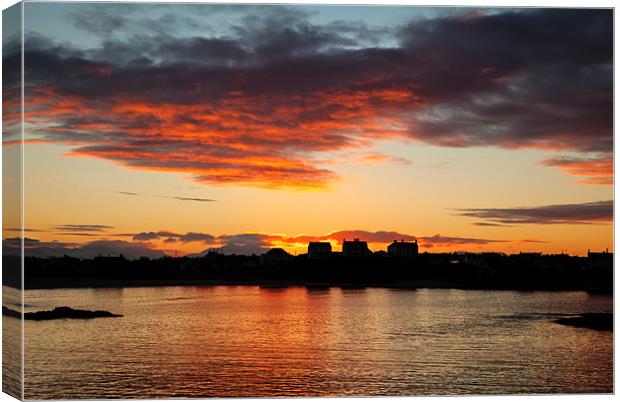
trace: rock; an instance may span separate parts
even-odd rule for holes
[[[100,310],[95,311],[75,309],[64,306],[62,307],[57,307],[50,311],[28,312],[24,313],[24,319],[37,321],[42,320],[67,319],[87,319],[111,317],[122,317],[122,315]],[[17,311],[10,309],[3,305],[3,315],[17,318],[21,318],[21,314]]]
[[[564,325],[601,331],[613,331],[613,313],[586,313],[576,317],[563,318],[553,321],[556,323]]]

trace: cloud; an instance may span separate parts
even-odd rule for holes
[[[178,236],[178,240],[182,242],[194,242],[198,241],[206,243],[211,243],[216,239],[214,236],[207,234],[201,233],[189,232],[185,234]]]
[[[152,249],[148,243],[135,243],[118,240],[97,240],[85,244],[81,246],[74,253],[77,257],[84,258],[91,258],[98,255],[123,255],[129,259],[136,259],[141,257],[158,258],[165,255],[162,251]]]
[[[122,28],[126,27],[128,22],[122,15],[114,13],[114,9],[99,7],[97,9],[89,10],[84,10],[80,12],[76,12],[72,14],[73,23],[75,27],[93,33],[100,35],[109,35]]]
[[[165,231],[158,231],[157,234],[158,236],[163,237],[179,237],[183,235],[173,232],[167,231],[163,230]]]
[[[302,235],[290,236],[279,234],[251,233],[244,233],[228,235],[213,235],[201,233],[193,233],[181,234],[165,232],[144,232],[133,236],[133,240],[140,241],[163,239],[164,243],[200,241],[225,254],[261,254],[274,247],[292,248],[297,247],[305,247],[309,242],[324,241],[340,244],[345,240],[359,239],[372,244],[388,244],[399,240],[410,241],[419,240],[423,247],[430,247],[434,245],[446,247],[468,245],[485,245],[494,243],[507,242],[503,240],[443,236],[439,235],[424,237],[418,237],[414,235],[392,231],[341,230],[321,235]]]
[[[172,197],[166,197],[178,200],[187,201],[206,202],[213,202],[218,201],[214,199],[202,198],[182,197],[174,196]]]
[[[30,238],[24,238],[24,252],[26,256],[43,257],[60,257],[66,255],[73,256],[79,258],[91,258],[101,255],[105,256],[110,255],[116,256],[121,254],[130,259],[136,259],[144,256],[154,258],[162,257],[164,253],[158,250],[152,249],[150,245],[146,243],[135,243],[119,240],[97,240],[80,244],[79,243],[61,242],[57,241],[45,242]],[[3,251],[5,255],[21,255],[21,238],[17,237],[15,238],[8,238],[3,240]]]
[[[248,233],[242,234],[220,236],[219,239],[223,244],[219,247],[219,251],[225,254],[262,254],[267,251],[272,247],[272,242],[271,244],[272,237],[268,235],[253,233]]]
[[[541,12],[509,12],[472,18],[446,18],[410,24],[401,34],[411,50],[424,57],[427,68],[420,96],[433,101],[428,107],[413,113],[414,137],[430,143],[446,146],[496,145],[508,148],[521,148],[530,147],[557,150],[567,149],[585,151],[611,151],[612,118],[610,91],[611,48],[610,13],[581,13],[577,10],[540,10]],[[592,24],[593,30],[575,28],[582,18]]]
[[[72,236],[89,237],[100,236],[100,234],[99,233],[81,232],[61,232],[56,234],[63,236]]]
[[[428,237],[420,237],[421,247],[426,247],[428,248],[436,246],[449,246],[472,245],[484,245],[496,243],[501,243],[508,242],[508,240],[489,239],[460,237],[443,236],[437,233],[436,235]]]
[[[417,238],[412,235],[391,231],[378,231],[374,232],[361,230],[344,230],[332,232],[324,235],[303,235],[289,236],[277,234],[251,233],[244,233],[228,235],[215,235],[197,232],[190,232],[183,234],[165,231],[159,231],[143,232],[131,235],[133,241],[144,241],[161,240],[165,243],[182,242],[182,243],[199,242],[212,246],[227,254],[260,254],[273,247],[297,247],[301,244],[305,246],[310,241],[331,241],[341,244],[344,239],[352,239],[357,238],[365,240],[371,243],[390,243],[395,240],[413,241]]]
[[[328,241],[339,245],[345,240],[359,239],[368,242],[375,250],[378,245],[386,245],[396,241],[419,241],[421,247],[430,248],[435,246],[447,248],[458,246],[480,246],[508,242],[507,240],[437,235],[420,237],[410,234],[388,231],[342,230],[320,235],[301,235],[291,236],[280,234],[252,233],[241,233],[226,235],[214,235],[197,232],[178,233],[162,230],[128,234],[121,234],[117,236],[131,237],[132,241],[102,239],[84,243],[44,242],[26,238],[27,255],[42,256],[60,256],[67,254],[82,258],[90,258],[96,255],[117,255],[121,253],[128,258],[138,258],[142,256],[156,257],[164,253],[156,248],[157,241],[163,244],[198,242],[210,247],[206,250],[214,250],[226,254],[262,254],[272,248],[305,248],[308,243],[314,241]],[[4,239],[4,250],[13,253],[19,253],[20,238]],[[542,241],[525,239],[516,242],[544,242]],[[199,256],[205,253],[193,254]]]
[[[148,241],[152,240],[159,239],[160,236],[157,233],[153,232],[142,232],[144,233],[139,233],[132,236],[133,241]]]
[[[614,170],[613,155],[606,155],[588,158],[572,157],[547,158],[540,163],[546,166],[556,167],[563,170],[570,175],[585,177],[579,181],[581,183],[595,185],[613,185],[614,179]]]
[[[341,244],[346,239],[351,240],[356,239],[362,239],[372,243],[390,243],[395,240],[399,240],[412,241],[416,240],[416,236],[392,231],[376,231],[376,232],[361,230],[343,230],[333,232],[323,235],[316,236],[308,235],[300,235],[292,237],[282,237],[282,241],[288,243],[305,243],[313,241],[326,241],[330,240]]]
[[[218,200],[206,198],[192,197],[170,196],[169,196],[161,196],[159,197],[173,199],[184,201],[206,202],[214,202]],[[122,191],[117,193],[132,196],[139,196],[142,194],[131,192]]]
[[[499,224],[501,223],[483,222],[474,222],[473,225],[479,226],[498,227],[508,227],[511,225]]]
[[[146,241],[162,239],[167,242],[179,241],[184,243],[193,242],[202,242],[206,244],[212,244],[216,241],[216,237],[209,234],[193,232],[189,232],[185,234],[181,234],[167,231],[160,231],[156,232],[150,231],[152,232],[143,232],[131,235],[134,241]]]
[[[391,164],[406,165],[410,165],[413,163],[409,159],[397,157],[392,156],[383,154],[368,154],[360,158],[360,162],[367,164]]]
[[[446,147],[496,146],[511,149],[532,148],[578,153],[583,157],[610,153],[613,139],[612,43],[613,15],[611,10],[535,9],[415,20],[398,28],[378,29],[359,23],[313,24],[304,13],[264,8],[255,8],[225,35],[211,34],[183,37],[150,30],[142,35],[111,35],[96,48],[76,48],[30,34],[25,43],[29,132],[32,139],[69,145],[72,149],[66,156],[101,158],[132,169],[178,172],[201,184],[236,185],[266,188],[323,189],[341,180],[337,174],[321,165],[322,154],[367,147],[377,141],[405,139]],[[116,13],[91,26],[84,14],[76,20],[80,27],[102,35],[127,26],[126,21]],[[9,83],[21,60],[18,47],[9,46],[4,58]],[[103,9],[114,10],[112,3]]]
[[[28,256],[38,256],[42,257],[51,256],[61,256],[71,251],[76,247],[78,247],[78,243],[53,241],[49,242],[43,242],[36,239],[25,237],[23,240],[24,253]],[[22,238],[18,237],[11,238],[6,238],[2,240],[3,250],[4,255],[21,255],[22,245]]]
[[[469,217],[479,219],[484,219],[492,224],[585,224],[608,223],[613,221],[613,200],[572,204],[567,204],[549,205],[534,207],[504,208],[457,209],[461,216]]]
[[[87,225],[81,224],[77,225],[69,224],[56,226],[55,225],[54,230],[64,232],[73,232],[77,233],[82,232],[104,232],[109,229],[113,229],[113,226],[99,225]]]
[[[550,242],[545,240],[531,239],[520,239],[522,240],[518,240],[518,242],[525,243],[550,243]]]

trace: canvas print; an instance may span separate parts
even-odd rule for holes
[[[507,8],[364,5],[59,2],[21,2],[3,11],[2,63],[3,159],[3,352],[2,391],[20,399],[60,399],[565,394],[613,394],[613,9],[600,8]]]

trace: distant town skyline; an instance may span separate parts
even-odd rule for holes
[[[456,7],[58,3],[24,3],[26,98],[24,161],[25,247],[41,255],[111,253],[187,255],[214,248],[242,254],[261,253],[278,246],[294,254],[303,253],[309,241],[329,241],[335,248],[344,239],[366,239],[371,250],[385,249],[393,240],[419,241],[420,252],[482,251],[586,254],[587,250],[613,250],[613,12],[605,9],[485,8]],[[5,73],[4,158],[16,158],[18,135],[15,77]],[[5,198],[4,242],[22,235],[14,213],[18,202]],[[22,59],[15,38],[3,36],[5,70]]]

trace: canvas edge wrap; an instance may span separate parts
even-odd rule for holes
[[[2,271],[3,291],[3,305],[20,312],[22,319],[3,315],[3,363],[2,392],[19,399],[24,399],[24,380],[23,307],[24,303],[23,294],[24,232],[23,185],[24,136],[23,123],[24,119],[23,42],[23,3],[21,2],[2,10],[3,30],[2,34],[3,56],[3,71],[2,75],[3,87],[2,128],[3,150],[2,154],[3,188],[3,267]],[[15,242],[18,247],[8,252],[6,240]]]

